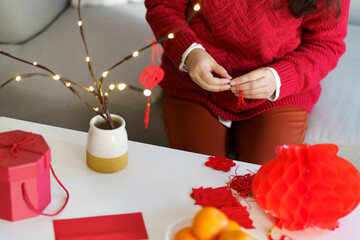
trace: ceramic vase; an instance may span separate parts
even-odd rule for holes
[[[88,133],[87,139],[86,154],[86,160],[88,167],[97,172],[104,173],[112,173],[117,172],[123,169],[127,166],[128,160],[128,140],[127,133],[125,127],[126,124],[124,119],[118,115],[110,114],[113,120],[116,128],[114,129],[110,129],[107,124],[107,123],[102,117],[98,116],[93,117],[90,121],[90,127]]]

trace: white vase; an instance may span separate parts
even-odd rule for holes
[[[98,116],[93,117],[90,121],[90,127],[88,132],[86,152],[86,157],[87,165],[93,170],[97,172],[104,173],[112,173],[117,172],[123,169],[127,166],[128,160],[128,140],[127,133],[125,127],[126,124],[124,119],[122,117],[112,114],[111,115],[113,120],[116,127],[115,129],[104,129],[102,125],[106,127],[107,123],[102,117]]]

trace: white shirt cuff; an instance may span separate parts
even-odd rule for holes
[[[204,50],[206,49],[202,46],[203,45],[197,43],[193,43],[193,44],[189,46],[185,52],[183,53],[180,65],[179,66],[179,70],[183,72],[188,72],[187,69],[186,64],[185,66],[185,61],[188,55],[192,50],[196,48],[200,48]]]
[[[276,101],[279,98],[280,92],[281,83],[280,78],[277,72],[274,68],[266,67],[270,70],[271,70],[274,75],[276,83],[276,88],[274,94],[269,97],[268,100],[272,101]]]
[[[218,118],[219,122],[225,126],[225,127],[230,128],[232,124],[232,121],[230,120],[228,120],[220,116],[218,116]]]

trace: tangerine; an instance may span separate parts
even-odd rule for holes
[[[235,221],[233,220],[229,220],[229,229],[227,230],[241,230],[241,226]]]
[[[240,230],[231,230],[229,231],[223,232],[218,239],[219,240],[253,240],[253,238],[248,234]]]
[[[220,210],[214,207],[205,207],[199,211],[194,217],[193,222],[193,226],[192,224],[194,234],[201,240],[211,240],[217,238],[221,232],[228,230],[229,225],[229,221],[226,215]]]
[[[174,237],[174,240],[199,240],[194,234],[192,230],[192,227],[186,227],[178,231]]]

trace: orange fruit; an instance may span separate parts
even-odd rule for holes
[[[241,226],[236,222],[232,220],[229,220],[229,229],[227,230],[241,230]]]
[[[253,240],[253,238],[248,234],[240,230],[231,230],[229,231],[223,232],[218,239],[219,240]]]
[[[174,237],[174,240],[199,240],[194,234],[192,230],[192,227],[186,227],[178,231]]]
[[[214,207],[204,207],[194,216],[192,228],[194,233],[199,239],[204,240],[211,240],[217,238],[222,231],[228,230],[229,225],[229,221],[226,215],[220,210]]]

